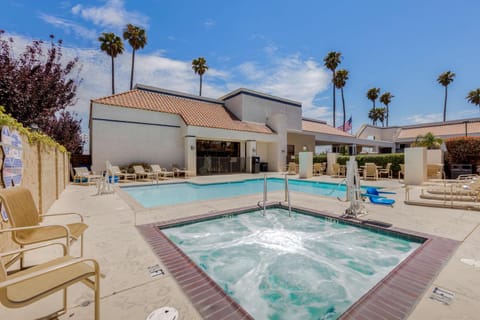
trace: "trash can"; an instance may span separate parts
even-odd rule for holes
[[[450,171],[451,179],[456,179],[457,177],[461,175],[472,174],[472,165],[470,164],[451,164],[450,167]]]
[[[260,171],[260,157],[254,156],[256,157],[252,157],[252,169],[251,173],[259,173]]]
[[[260,172],[268,172],[268,163],[266,162],[260,162]]]

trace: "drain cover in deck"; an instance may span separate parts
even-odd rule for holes
[[[435,287],[430,297],[432,299],[443,303],[444,304],[448,305],[453,301],[454,293],[438,287]]]
[[[146,319],[147,320],[177,320],[179,317],[178,312],[175,308],[171,307],[163,307],[153,311]]]

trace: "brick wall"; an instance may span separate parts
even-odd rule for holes
[[[36,144],[30,145],[26,137],[22,137],[23,151],[23,172],[22,185],[30,190],[40,213],[45,213],[69,183],[69,155],[50,146],[41,144]],[[18,248],[16,244],[11,241],[10,233],[0,234],[0,253]],[[4,222],[0,217],[0,228],[3,229],[10,226],[8,222]],[[0,166],[3,161],[3,151],[0,147]],[[0,187],[3,188],[3,182],[1,182]]]

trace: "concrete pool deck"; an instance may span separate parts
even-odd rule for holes
[[[101,319],[145,319],[151,311],[164,306],[173,306],[180,312],[180,319],[202,319],[198,313],[162,263],[143,239],[135,224],[139,225],[254,205],[260,200],[261,194],[171,206],[143,209],[120,193],[96,196],[96,187],[69,185],[50,209],[48,213],[76,211],[83,214],[89,227],[85,235],[85,256],[97,259],[105,276],[101,281]],[[459,247],[422,297],[408,319],[477,319],[480,312],[480,268],[461,262],[461,258],[480,261],[480,212],[404,205],[404,186],[396,180],[378,180],[361,184],[381,186],[398,193],[390,196],[398,201],[393,208],[366,204],[369,213],[362,218],[388,222],[399,228],[425,233],[460,241]],[[91,290],[80,284],[72,286],[69,292],[69,311],[60,319],[91,319],[93,315],[93,305],[84,302],[92,300],[93,295]],[[59,294],[22,309],[12,309],[0,308],[0,319],[34,319],[57,309],[62,301]],[[324,211],[333,215],[341,215],[348,205],[335,199],[292,192],[292,203],[297,206]],[[246,174],[242,175],[199,177],[190,180],[199,182],[213,182],[237,180],[263,176]],[[448,305],[429,298],[435,286],[454,293],[453,301]],[[158,264],[167,274],[151,278],[148,268]],[[269,192],[269,200],[282,201],[284,196],[282,191]],[[311,180],[340,183],[341,179],[319,176]],[[28,255],[26,262],[35,262],[39,257]],[[79,245],[73,244],[72,255],[78,253]]]

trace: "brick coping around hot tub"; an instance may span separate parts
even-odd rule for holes
[[[387,228],[366,226],[361,220],[353,219],[347,219],[319,211],[298,207],[291,207],[295,211],[317,216],[340,220],[346,223],[383,232],[405,236],[414,240],[424,239],[422,245],[418,248],[395,268],[391,272],[344,312],[339,319],[405,319],[412,311],[424,293],[450,258],[460,242],[453,240],[412,231],[408,231],[394,227]],[[162,222],[143,225],[137,227],[145,239],[173,276],[199,313],[205,319],[253,319],[253,317],[238,304],[181,250],[161,232],[162,228],[208,220],[227,215],[234,215],[257,210],[258,206],[252,206],[239,209],[222,211]],[[280,203],[268,205],[269,208],[276,207],[288,209]]]

